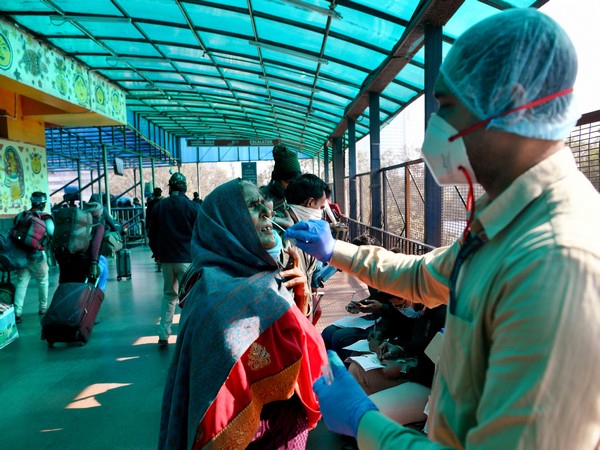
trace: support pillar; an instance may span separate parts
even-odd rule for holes
[[[375,92],[369,92],[369,96],[370,148],[370,171],[371,193],[371,226],[377,228],[382,228],[381,188],[380,155],[380,102],[379,94]]]
[[[439,71],[442,59],[442,27],[429,24],[425,26],[425,77],[424,81],[425,89],[424,95],[425,103],[425,126],[427,127],[430,115],[438,110],[438,106],[434,96],[434,87]],[[442,238],[442,190],[433,177],[428,168],[426,168],[425,175],[425,243],[436,247],[441,246]]]
[[[357,173],[356,148],[356,133],[355,120],[347,117],[348,131],[348,148],[349,156],[348,160],[349,168],[349,217],[354,220],[357,220],[357,181],[356,177]],[[351,222],[350,231],[351,237],[356,237],[356,224]]]
[[[337,137],[333,139],[333,175],[334,197],[335,202],[339,205],[342,212],[345,213],[347,210],[346,203],[347,205],[346,193],[344,180],[345,172],[345,156],[341,137]]]

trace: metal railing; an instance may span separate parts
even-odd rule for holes
[[[421,255],[429,252],[435,248],[427,244],[404,237],[385,230],[374,227],[343,216],[340,221],[348,226],[349,231],[347,240],[351,241],[355,238],[363,234],[368,234],[378,239],[383,247],[387,249],[398,248],[403,254]]]
[[[146,244],[146,234],[144,216],[141,207],[113,207],[111,210],[112,217],[121,227],[123,238],[129,244],[138,241],[140,241]]]

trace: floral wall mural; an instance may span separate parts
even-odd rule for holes
[[[36,191],[48,192],[48,182],[46,152],[45,148],[27,144],[0,139],[0,216],[12,216],[30,207],[29,199],[32,193]]]
[[[4,76],[42,91],[46,93],[94,111],[122,123],[126,123],[125,96],[124,92],[81,65],[39,42],[34,38],[4,21],[0,20],[0,76]]]

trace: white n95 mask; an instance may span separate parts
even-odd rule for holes
[[[469,161],[465,145],[461,136],[451,141],[451,138],[459,133],[455,128],[442,118],[434,113],[431,116],[427,127],[422,148],[422,156],[437,183],[441,186],[446,185],[469,184],[465,174],[458,168],[463,167],[471,176],[473,182],[476,182],[475,175]]]

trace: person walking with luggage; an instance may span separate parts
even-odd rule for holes
[[[47,200],[47,194],[37,191],[31,195],[31,208],[24,212],[20,213],[15,217],[12,237],[23,247],[28,247],[28,266],[17,271],[17,279],[14,302],[15,310],[15,322],[19,324],[22,320],[22,315],[24,300],[30,280],[32,276],[36,279],[38,289],[39,315],[46,314],[48,295],[48,275],[49,269],[43,245],[52,237],[54,230],[54,223],[51,215],[44,212]],[[15,237],[22,234],[18,231],[25,228],[33,231],[38,230],[34,233],[30,232],[25,233],[30,236],[37,235],[40,239],[35,243],[26,237],[21,239]]]
[[[184,175],[178,172],[172,175],[169,180],[169,197],[162,200],[155,205],[152,214],[149,230],[149,244],[154,256],[160,261],[162,267],[163,281],[163,293],[161,309],[161,316],[158,334],[159,339],[158,344],[163,348],[168,345],[168,339],[171,334],[171,328],[181,280],[191,262],[190,245],[194,226],[200,206],[186,197],[187,181]]]
[[[105,228],[100,219],[104,210],[100,203],[90,202],[82,209],[73,207],[68,210],[60,211],[57,215],[57,232],[53,243],[53,247],[60,271],[59,283],[77,282],[82,283],[86,281],[93,283],[98,280],[98,287],[104,292],[107,280],[108,264],[105,257],[99,255]]]

